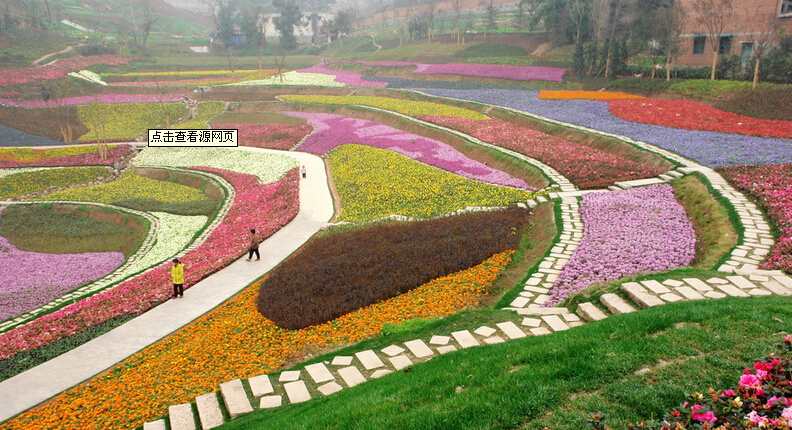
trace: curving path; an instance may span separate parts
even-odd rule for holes
[[[289,152],[301,164],[306,166],[308,174],[306,179],[301,179],[300,190],[300,211],[292,221],[261,244],[260,249],[262,256],[261,262],[249,263],[242,258],[191,287],[186,293],[184,299],[167,301],[125,324],[71,351],[21,374],[0,383],[0,423],[100,373],[133,354],[166,336],[204,314],[239,292],[246,286],[281,262],[327,224],[334,214],[333,203],[323,161],[315,155],[303,153]],[[284,152],[243,147],[242,150],[269,152]]]

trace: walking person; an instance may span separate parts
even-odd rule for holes
[[[255,252],[256,258],[255,262],[260,260],[260,254],[258,249],[259,245],[262,241],[261,234],[257,233],[255,229],[250,229],[249,250],[249,255],[246,261],[250,262]]]
[[[303,165],[300,170],[302,179],[303,178],[306,178],[307,171],[305,166]]]
[[[173,282],[173,298],[183,297],[184,287],[183,289],[184,279],[184,267],[177,257],[172,260],[173,265],[171,269],[171,273]]]

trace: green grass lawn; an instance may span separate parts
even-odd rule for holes
[[[735,385],[743,369],[759,358],[773,351],[773,347],[792,326],[792,298],[784,297],[741,299],[733,298],[667,305],[630,314],[616,316],[563,332],[453,352],[413,366],[409,372],[397,372],[330,396],[269,411],[258,411],[225,425],[222,429],[473,429],[583,429],[589,412],[600,410],[610,415],[612,428],[624,428],[627,423],[658,418],[684,400],[686,392],[705,392],[710,387],[721,389]],[[398,341],[449,333],[460,319],[470,328],[476,320],[470,314],[483,315],[488,312],[472,312],[429,323],[416,332],[402,332],[373,340],[333,354],[342,355],[369,348],[384,347]],[[635,373],[646,367],[646,373]]]

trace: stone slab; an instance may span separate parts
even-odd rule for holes
[[[551,334],[552,332],[546,328],[542,327],[537,327],[539,328],[534,328],[530,329],[530,330],[532,334],[537,336]]]
[[[391,345],[387,347],[380,351],[390,357],[398,355],[405,351],[405,349],[400,347],[397,345]]]
[[[425,358],[434,355],[434,352],[422,341],[424,340],[416,339],[404,343],[405,345],[415,357],[420,358]]]
[[[668,279],[664,281],[661,284],[676,288],[682,285],[684,285],[684,283],[678,280],[670,279]]]
[[[337,366],[349,366],[352,362],[354,357],[350,356],[336,356],[331,363],[332,365]]]
[[[766,290],[760,288],[756,288],[747,292],[752,296],[765,296],[772,295],[772,293]]]
[[[698,291],[703,292],[712,291],[712,287],[703,281],[697,278],[685,278],[684,281],[689,285]]]
[[[529,287],[525,287],[524,290],[526,291],[530,291],[536,293],[543,294],[547,294],[549,290],[549,289],[541,287],[536,286],[533,286]]]
[[[714,278],[711,278],[706,281],[708,284],[717,285],[729,283],[729,281],[725,280],[725,279],[713,277]]]
[[[445,336],[435,335],[430,339],[429,343],[433,345],[446,345],[450,342],[451,338],[450,336]]]
[[[371,374],[371,378],[373,379],[377,379],[388,374],[393,373],[393,371],[389,369],[379,369]]]
[[[790,289],[792,289],[792,280],[789,276],[783,275],[776,275],[772,277],[774,278],[773,279],[782,285]]]
[[[341,377],[347,385],[350,388],[367,381],[363,375],[360,370],[353,366],[350,366],[339,369],[338,372]]]
[[[541,319],[533,318],[529,318],[527,317],[522,320],[522,324],[523,326],[532,327],[537,327],[541,326]]]
[[[202,429],[209,429],[218,427],[224,424],[224,419],[216,393],[209,393],[207,394],[196,396],[196,405],[198,412],[200,423]]]
[[[168,415],[170,427],[171,430],[197,430],[194,412],[190,403],[185,403],[183,404],[175,405],[168,407]]]
[[[792,289],[790,289],[773,280],[765,282],[761,282],[761,285],[769,290],[775,294],[784,296],[788,296],[792,295]]]
[[[260,399],[259,409],[267,409],[280,407],[282,404],[282,395],[271,395],[269,396],[265,396]]]
[[[264,374],[247,379],[254,397],[260,397],[267,394],[273,393],[274,389],[272,385],[268,375]]]
[[[477,346],[479,345],[478,341],[474,338],[470,332],[466,330],[458,331],[452,333],[452,337],[458,342],[461,348],[465,348]]]
[[[636,311],[636,310],[633,306],[629,304],[616,294],[608,293],[601,296],[600,301],[614,314],[621,314],[628,313]]]
[[[335,378],[331,373],[324,363],[316,363],[309,365],[305,366],[305,369],[314,381],[314,382],[318,384],[334,380]]]
[[[659,282],[655,280],[649,280],[645,281],[642,281],[641,284],[648,288],[651,291],[656,294],[662,294],[671,292],[667,287],[663,285]]]
[[[456,346],[452,345],[444,345],[446,346],[441,346],[437,348],[438,353],[443,354],[449,353],[457,350]]]
[[[517,298],[513,300],[510,304],[511,307],[521,308],[524,307],[532,301],[528,298],[524,297],[517,297]]]
[[[661,295],[660,298],[666,302],[672,303],[677,302],[685,300],[684,299],[678,295],[673,293],[667,293]]]
[[[527,336],[514,322],[508,321],[506,322],[497,323],[496,326],[507,336],[511,339],[516,339],[521,338]]]
[[[549,316],[543,316],[542,318],[553,331],[563,331],[569,329],[569,327],[561,318],[556,315],[551,315]]]
[[[396,370],[400,370],[410,366],[414,363],[405,355],[399,355],[394,357],[390,357],[389,359],[391,363]]]
[[[322,395],[328,396],[344,389],[342,386],[336,382],[331,382],[320,386],[316,388]]]
[[[639,284],[635,282],[629,282],[622,284],[621,289],[636,303],[643,308],[647,308],[664,304],[663,300],[649,293]]]
[[[521,315],[533,315],[537,316],[546,315],[561,315],[569,312],[567,308],[557,307],[550,307],[544,308],[537,305],[530,305],[526,308],[520,309],[516,309],[516,312]]]
[[[505,340],[499,336],[494,336],[483,339],[484,344],[494,344],[501,343],[505,342]]]
[[[677,292],[689,300],[700,300],[706,298],[691,287],[681,286],[676,288]]]
[[[372,370],[378,368],[386,366],[382,361],[376,354],[373,350],[368,350],[356,353],[355,355],[367,371],[368,370]]]
[[[720,290],[724,293],[730,296],[737,297],[749,297],[749,294],[731,284],[727,283],[728,284],[716,284],[716,288]]]
[[[144,423],[143,428],[143,430],[167,430],[166,428],[166,424],[164,419],[160,419],[155,421]]]
[[[566,322],[575,322],[580,321],[580,317],[578,315],[571,313],[567,314],[563,314],[562,316]]]
[[[253,411],[253,408],[250,402],[240,379],[237,379],[220,384],[220,392],[227,410],[231,418],[234,419],[242,415],[247,414]]]
[[[744,290],[748,290],[755,289],[757,286],[743,276],[728,276],[725,278],[738,287]]]
[[[723,293],[715,291],[712,291],[705,293],[705,297],[713,299],[718,299],[722,298],[727,297],[727,295]]]
[[[578,305],[578,311],[582,317],[589,321],[594,321],[601,320],[607,318],[606,314],[594,304],[589,302],[585,302]]]
[[[497,331],[491,327],[483,326],[475,330],[474,333],[480,336],[484,337],[488,337],[495,333]]]
[[[281,382],[290,382],[299,380],[301,373],[300,369],[295,371],[285,371],[280,374],[278,381]]]
[[[286,382],[283,386],[290,403],[299,403],[307,401],[311,399],[311,396],[304,381],[295,381],[291,382]]]

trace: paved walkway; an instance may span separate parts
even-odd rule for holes
[[[310,154],[289,152],[288,155],[298,159],[298,163],[306,166],[308,174],[300,186],[300,209],[298,215],[286,226],[264,241],[260,247],[262,258],[260,262],[245,262],[243,258],[189,288],[182,299],[167,301],[125,324],[71,351],[21,374],[0,383],[0,423],[98,374],[203,315],[237,293],[286,258],[329,222],[333,215],[333,203],[323,161],[318,157]],[[265,151],[254,148],[239,148],[254,151]]]

